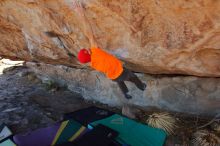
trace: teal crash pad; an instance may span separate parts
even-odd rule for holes
[[[17,146],[9,139],[5,141],[1,143],[0,142],[0,146]]]
[[[115,114],[107,118],[93,122],[88,125],[94,127],[98,125],[98,124],[102,124],[108,127],[113,129],[118,132],[119,132],[119,136],[115,139],[119,142],[123,144],[124,143],[128,144],[132,146],[163,146],[164,143],[166,138],[166,134],[163,130],[154,128],[151,127],[137,122],[135,121],[119,115],[117,114]]]

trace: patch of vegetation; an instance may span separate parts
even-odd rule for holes
[[[51,92],[55,92],[61,90],[62,89],[63,90],[67,89],[67,86],[65,85],[61,85],[57,82],[53,80],[46,80],[48,81],[44,81],[43,84],[46,90]]]

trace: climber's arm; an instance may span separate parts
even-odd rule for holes
[[[78,0],[74,0],[73,3],[74,9],[77,13],[79,17],[79,19],[83,26],[83,29],[84,33],[89,40],[91,47],[91,48],[95,47],[96,48],[98,47],[97,42],[94,36],[92,28],[85,14],[84,9],[82,6],[82,5]]]

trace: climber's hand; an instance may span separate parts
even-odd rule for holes
[[[84,13],[84,9],[80,1],[78,0],[73,0],[73,7],[76,12],[81,15],[85,14]]]

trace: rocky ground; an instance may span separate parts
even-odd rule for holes
[[[70,112],[86,107],[91,106],[93,103],[85,101],[78,94],[71,92],[52,83],[43,83],[36,77],[34,73],[30,72],[29,69],[22,65],[22,62],[12,62],[5,60],[1,61],[0,70],[0,109],[1,110],[0,117],[0,123],[5,123],[11,127],[14,133],[23,132],[27,131],[48,125],[55,122],[62,120],[62,114]]]
[[[0,124],[3,123],[7,124],[11,128],[14,133],[24,132],[28,131],[49,125],[58,121],[62,120],[62,115],[65,113],[71,112],[88,106],[95,105],[107,108],[116,112],[120,112],[120,110],[116,108],[109,108],[108,106],[83,100],[80,95],[69,91],[63,87],[60,87],[54,83],[50,83],[44,84],[26,67],[22,65],[22,62],[12,62],[5,60],[0,60],[0,118]],[[194,132],[200,127],[211,120],[211,118],[188,115],[177,113],[171,113],[177,121],[178,126],[176,127],[174,135],[169,137],[166,143],[167,146],[188,146],[192,138],[192,133]],[[147,115],[151,114],[156,111],[160,111],[157,109],[151,109],[151,110],[139,113],[139,121],[145,122]],[[216,134],[217,138],[219,136],[217,132]],[[209,128],[211,126],[206,126]],[[207,138],[210,140],[210,137]]]

